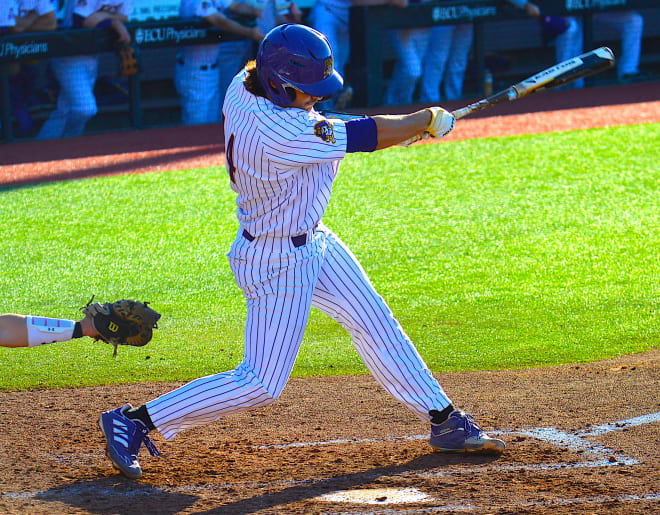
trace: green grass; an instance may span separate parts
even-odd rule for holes
[[[454,142],[350,155],[343,163],[325,221],[352,248],[433,371],[512,368],[590,361],[657,348],[660,337],[660,123],[604,129]],[[101,302],[127,296],[149,301],[164,315],[153,341],[144,348],[120,348],[117,359],[112,359],[112,347],[86,339],[32,349],[0,349],[0,389],[162,380],[185,380],[232,368],[241,361],[245,304],[224,257],[236,232],[235,205],[224,168],[203,169],[72,181],[0,190],[2,239],[0,258],[0,311],[78,319],[80,307],[95,293]],[[367,373],[344,330],[326,316],[314,310],[294,372],[296,376]]]

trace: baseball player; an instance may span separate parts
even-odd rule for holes
[[[333,66],[333,55],[327,39],[313,28],[289,23],[271,30],[259,47],[256,61],[251,61],[231,82],[224,106],[224,128],[229,185],[237,195],[239,229],[228,255],[231,268],[247,302],[244,360],[236,369],[195,380],[134,409],[130,404],[102,413],[100,424],[106,439],[106,450],[115,467],[132,479],[143,474],[137,457],[143,441],[152,453],[157,453],[147,433],[156,428],[168,441],[184,430],[217,420],[230,414],[271,404],[281,393],[293,368],[312,305],[329,315],[351,333],[355,347],[377,381],[391,394],[431,427],[430,445],[441,451],[504,451],[504,442],[486,435],[469,415],[455,408],[380,295],[376,292],[360,263],[340,238],[321,222],[342,159],[350,152],[368,152],[385,148],[426,132],[433,137],[443,137],[454,128],[454,116],[438,106],[403,115],[387,115],[346,121],[326,119],[314,109],[316,103],[340,90],[344,82]]]
[[[463,83],[474,32],[474,28],[472,23],[436,26],[431,29],[431,33],[423,62],[423,68],[422,81],[420,87],[420,101],[424,103],[437,103],[440,99],[440,88],[442,84],[445,101],[457,100],[463,97]]]
[[[190,46],[184,47],[178,55],[174,75],[175,86],[181,98],[182,122],[187,125],[218,122],[220,118],[221,102],[221,77],[218,70],[219,60],[219,51],[226,45],[231,53],[238,53],[232,59],[243,59],[244,51],[240,49],[247,46],[251,49],[253,40],[259,41],[263,36],[260,29],[242,25],[228,18],[222,11],[232,4],[232,0],[181,0],[180,13],[181,18],[199,17],[222,30],[244,36],[249,39],[242,41]],[[239,68],[241,64],[237,64],[232,73]]]
[[[96,114],[98,110],[94,93],[94,87],[98,72],[98,55],[82,55],[70,57],[54,58],[51,62],[53,71],[60,85],[60,91],[57,102],[57,106],[39,132],[38,138],[45,139],[82,135],[88,121]],[[132,38],[124,25],[132,11],[132,0],[68,0],[76,4],[68,4],[65,10],[65,17],[59,25],[63,28],[95,28],[112,30],[117,36],[118,44],[129,44]]]
[[[232,79],[235,75],[245,64],[250,59],[254,58],[255,42],[259,43],[263,38],[264,33],[261,28],[256,19],[252,22],[255,26],[251,28],[249,39],[225,42],[220,45],[218,53],[218,60],[220,67],[220,83],[219,87],[220,102],[217,109],[219,118],[222,116],[222,105],[224,101],[226,91]],[[264,14],[262,9],[258,9],[249,3],[242,1],[233,1],[224,9],[225,15],[235,14],[259,18],[263,18]]]
[[[251,21],[261,30],[259,42],[264,35],[278,25],[286,23],[288,19],[293,20],[297,23],[301,21],[303,14],[295,2],[284,0],[249,0],[249,3],[241,0],[232,2],[229,7],[224,10],[225,14],[230,17],[234,15],[257,17]],[[218,58],[220,71],[220,117],[226,91],[236,73],[244,66],[246,62],[254,57],[255,44],[250,40],[227,42],[220,45]],[[250,11],[256,9],[256,14],[251,15]]]
[[[350,44],[349,15],[351,6],[370,5],[389,5],[404,8],[408,5],[408,0],[316,0],[311,9],[309,19],[312,27],[326,36],[333,50],[335,68],[343,77],[345,67],[350,55]],[[352,99],[354,91],[351,87],[345,84],[343,88],[334,95],[330,100],[319,103],[318,107],[322,109],[332,109],[343,110]]]

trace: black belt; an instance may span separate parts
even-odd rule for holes
[[[214,69],[218,67],[218,63],[214,63],[210,65],[203,65],[199,66],[199,70],[205,71],[210,69]],[[177,59],[177,63],[181,65],[185,64],[183,59]]]
[[[307,232],[299,235],[290,237],[292,244],[297,248],[302,246],[307,243]],[[241,235],[246,239],[251,242],[256,238],[251,235],[248,231],[244,229]],[[316,225],[312,230],[316,229]]]

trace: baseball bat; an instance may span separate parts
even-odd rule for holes
[[[557,64],[544,70],[505,89],[469,105],[451,112],[457,120],[475,112],[499,103],[516,100],[534,93],[565,85],[578,79],[587,77],[606,70],[614,65],[615,60],[612,50],[607,47],[601,47]]]
[[[554,88],[568,84],[578,79],[587,77],[609,69],[614,65],[615,59],[612,50],[607,47],[601,47],[564,61],[541,71],[536,74],[505,89],[462,108],[451,112],[457,120],[465,117],[475,112],[503,102],[516,100],[534,93]],[[330,111],[321,111],[327,118],[338,118],[346,120],[365,117],[366,115],[342,113]],[[428,134],[416,136],[399,144],[401,146],[407,146],[416,141],[428,137]]]

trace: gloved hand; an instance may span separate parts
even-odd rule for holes
[[[99,334],[96,338],[115,346],[113,357],[117,355],[117,345],[144,346],[151,340],[154,328],[157,328],[157,322],[161,316],[158,312],[149,307],[147,302],[143,302],[122,299],[112,303],[101,304],[97,302],[92,304],[93,296],[89,303],[81,309],[86,316],[90,318],[95,329]]]
[[[443,137],[450,133],[454,128],[455,122],[455,118],[452,113],[438,106],[434,106],[426,109],[432,113],[432,119],[429,125],[424,132],[428,133],[429,136],[433,138],[439,137]]]

